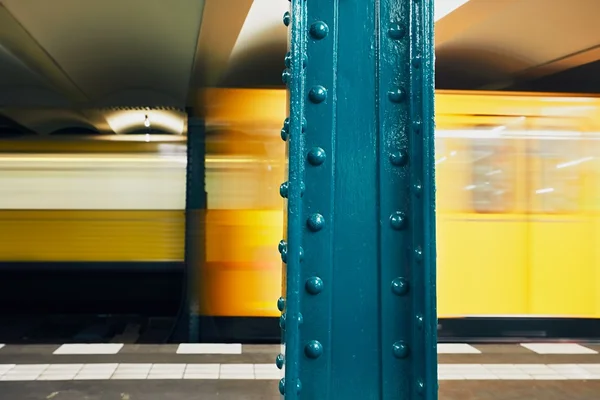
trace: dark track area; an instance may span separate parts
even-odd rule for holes
[[[172,316],[177,313],[181,300],[183,281],[183,263],[0,263],[0,315],[34,314],[137,314],[159,316]]]
[[[0,263],[0,343],[56,343],[89,342],[163,343],[169,339],[181,305],[183,281],[183,263],[15,263]]]
[[[180,334],[173,336],[178,318],[187,312],[181,308],[186,286],[183,263],[15,263],[0,263],[0,343],[32,343],[115,342],[149,344],[161,344],[170,340],[183,341]],[[201,335],[198,340],[206,342],[280,343],[280,332],[277,318],[224,318],[202,317],[198,320]]]
[[[76,343],[111,343],[161,344],[167,342],[176,318],[158,317],[146,317],[138,315],[99,315],[89,314],[53,315],[30,315],[17,315],[0,318],[0,342],[14,344],[53,344]]]
[[[185,286],[183,263],[0,263],[0,343],[37,343],[110,342],[152,344],[166,343],[170,339],[181,342],[181,336],[173,339],[174,325],[180,315]],[[600,341],[600,320],[559,318],[441,318],[438,324],[439,342],[464,342],[477,343],[572,340],[577,341]],[[277,318],[246,318],[200,317],[198,321],[200,336],[198,340],[203,342],[273,344],[280,343],[280,330]]]

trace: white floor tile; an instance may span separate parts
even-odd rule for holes
[[[187,374],[188,373],[184,374],[183,379],[194,380],[218,380],[219,378],[218,372],[217,374],[211,373],[193,373]]]
[[[518,365],[519,364],[515,365],[515,369],[522,371],[529,374],[539,374],[537,375],[544,374],[554,374],[557,372],[553,370],[549,367],[549,366],[541,364],[528,364]]]
[[[183,343],[178,346],[177,354],[242,354],[242,344],[217,344],[203,343],[199,344],[195,343]]]
[[[489,372],[487,373],[468,373],[464,374],[465,379],[468,380],[495,380],[500,379],[494,374]]]
[[[51,364],[18,364],[12,369],[21,371],[22,370],[44,370],[48,368]]]
[[[589,371],[593,371],[600,372],[600,364],[576,364],[581,368]]]
[[[275,371],[279,372],[280,371],[275,364],[276,363],[270,363],[268,364],[254,364],[254,370],[257,371]]]
[[[437,345],[437,353],[440,354],[481,354],[481,351],[472,346],[468,344],[458,343],[441,343]]]
[[[520,345],[538,354],[599,354],[596,351],[580,345],[573,343],[525,343]]]
[[[214,380],[218,379],[229,380],[279,380],[283,373],[272,364],[159,364],[118,364],[114,363],[96,364],[76,364],[26,364],[20,365],[0,364],[0,381],[36,381],[99,380],[177,380],[181,379],[194,380]],[[438,380],[600,380],[600,364],[457,364],[443,364],[438,366]]]
[[[522,372],[513,365],[507,364],[505,365],[483,365],[483,366],[486,370],[495,374],[502,373],[517,373]]]
[[[117,369],[120,370],[144,370],[148,371],[152,368],[153,364],[151,363],[119,363]]]
[[[530,375],[523,373],[499,373],[495,375],[501,380],[531,380],[533,379]]]
[[[151,380],[163,380],[161,379],[176,380],[183,379],[184,373],[182,372],[180,373],[160,373],[154,374],[150,373],[147,377],[146,379]]]
[[[187,364],[185,369],[185,373],[195,374],[198,373],[217,374],[218,376],[220,369],[220,364]]]
[[[119,364],[113,363],[108,363],[106,364],[85,364],[75,377],[74,380],[105,380],[110,379],[115,372]]]
[[[154,364],[153,365],[146,379],[182,379],[186,368],[186,364],[168,364]]]
[[[181,363],[177,364],[161,363],[155,363],[157,364],[153,364],[150,370],[150,373],[154,373],[171,372],[176,373],[180,372],[184,372],[186,368],[186,364]]]
[[[465,377],[461,375],[457,374],[438,374],[438,380],[465,380]]]
[[[245,374],[239,373],[241,374],[220,374],[219,377],[220,380],[254,380],[256,375],[252,374]]]
[[[116,343],[102,343],[100,344],[65,344],[56,349],[53,354],[58,355],[89,355],[112,354],[117,354],[122,348],[124,344]]]
[[[185,370],[183,377],[185,379],[207,379],[214,380],[219,379],[220,368],[220,364],[187,364]]]
[[[148,374],[132,374],[134,373],[128,374],[118,374],[116,373],[112,375],[110,379],[113,380],[144,380],[147,378]]]
[[[221,364],[219,379],[255,379],[254,364]]]
[[[600,380],[600,374],[593,374],[589,373],[591,374],[587,375],[586,376],[584,379],[591,380]]]
[[[596,375],[600,374],[600,364],[578,364],[578,367],[589,373]]]
[[[152,367],[152,364],[119,364],[115,371],[111,377],[111,379],[146,379]]]
[[[37,379],[38,380],[54,380],[58,381],[67,380],[71,380],[75,378],[79,371],[83,368],[83,364],[52,364],[47,367]]]
[[[549,369],[556,372],[556,373],[563,374],[583,374],[588,372],[583,368],[575,364],[550,364],[548,365],[547,365]]]
[[[482,369],[484,368],[482,364],[438,364],[438,368],[440,369],[447,370],[463,370]]]
[[[31,373],[36,372],[40,372],[40,373],[46,370],[50,365],[48,364],[19,364],[21,365],[17,365],[12,369],[11,369],[10,373],[18,373],[27,372]]]
[[[112,378],[113,372],[97,371],[93,371],[89,372],[79,373],[74,377],[74,380],[108,380]]]
[[[569,380],[596,380],[599,375],[597,374],[593,374],[585,372],[581,372],[583,373],[565,373],[559,374]]]
[[[113,372],[120,365],[117,363],[99,363],[95,364],[91,363],[93,364],[84,364],[82,370],[85,371],[112,370]]]
[[[282,371],[278,369],[275,364],[254,364],[254,370],[256,379],[277,379],[283,377]]]
[[[284,376],[283,375],[269,374],[261,374],[259,375],[255,375],[254,379],[257,380],[278,380],[284,378]]]
[[[59,381],[72,380],[76,377],[76,373],[69,373],[61,372],[59,373],[44,373],[40,375],[37,379],[39,381]]]
[[[48,364],[26,364],[22,365],[17,365],[9,371],[2,376],[1,380],[14,381],[32,381],[37,379],[49,366]]]
[[[221,364],[220,371],[222,373],[253,373],[254,371],[254,365],[252,364]]]
[[[0,364],[0,376],[4,375],[6,373],[15,367],[15,364]]]
[[[41,372],[37,373],[26,373],[14,374],[8,373],[4,375],[0,378],[0,380],[5,381],[33,381],[37,379],[41,374]]]
[[[77,372],[83,368],[84,364],[50,364],[44,371],[44,373],[68,372],[73,372],[73,371]]]
[[[544,374],[536,375],[538,374],[533,374],[531,375],[534,380],[566,380],[567,378],[561,375],[555,374],[551,375],[549,374]]]
[[[116,368],[112,369],[96,369],[98,370],[90,369],[83,369],[76,374],[76,379],[84,379],[88,378],[97,377],[96,379],[108,379],[116,372]],[[103,377],[105,378],[98,378]]]

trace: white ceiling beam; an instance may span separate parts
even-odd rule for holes
[[[254,0],[236,0],[233,8],[231,1],[221,0],[207,0],[204,7],[202,21],[198,39],[193,72],[191,82],[190,101],[194,101],[196,95],[195,91],[200,88],[213,86],[217,85],[228,64],[230,57]]]

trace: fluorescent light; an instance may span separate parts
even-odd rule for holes
[[[551,193],[554,192],[554,188],[542,188],[544,189],[539,189],[534,192],[537,194]]]
[[[182,134],[184,130],[184,117],[182,113],[174,111],[154,110],[149,115],[139,111],[121,111],[109,112],[106,116],[106,120],[113,131],[118,134],[123,134],[133,130],[139,129],[143,126],[149,128],[151,124],[154,129],[174,134]],[[149,121],[152,116],[152,123]]]
[[[576,165],[589,161],[593,160],[595,158],[591,157],[586,157],[580,159],[568,162],[562,163],[557,165],[556,168],[559,169]]]

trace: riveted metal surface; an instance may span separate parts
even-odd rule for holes
[[[285,264],[284,302],[280,300],[285,354],[277,359],[285,374],[279,386],[286,399],[338,400],[388,399],[392,400],[437,399],[435,280],[435,240],[433,136],[433,0],[368,0],[362,1],[290,0],[290,49],[283,63],[288,68],[289,118],[283,127],[288,145],[289,167],[288,180],[282,188],[282,196],[287,199],[287,232],[279,249]]]
[[[304,319],[301,313],[301,299],[304,288],[304,281],[301,276],[301,264],[304,258],[302,243],[302,234],[307,224],[302,213],[302,205],[305,186],[303,182],[305,153],[304,134],[307,123],[304,117],[305,94],[304,77],[306,46],[306,7],[305,0],[292,0],[290,4],[290,10],[284,17],[284,24],[291,27],[289,51],[284,60],[285,68],[285,82],[289,92],[289,116],[283,123],[282,139],[287,141],[287,152],[290,156],[288,164],[288,180],[280,187],[280,194],[287,202],[286,232],[285,245],[280,247],[284,267],[284,305],[280,322],[285,354],[277,359],[278,367],[283,359],[282,367],[284,375],[279,384],[279,391],[287,399],[298,399],[303,386],[300,379],[300,368],[303,355],[300,330]],[[321,92],[317,90],[316,97],[322,96]]]

